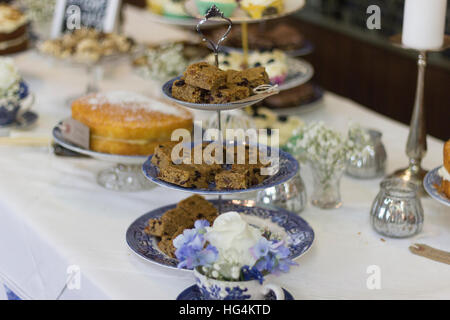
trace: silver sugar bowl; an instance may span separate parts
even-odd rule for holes
[[[301,177],[299,171],[295,176],[286,182],[279,185],[262,190],[257,193],[256,202],[260,205],[266,207],[275,207],[282,208],[295,213],[299,213],[303,211],[307,202],[307,197],[305,185]]]
[[[346,172],[349,175],[356,178],[367,179],[383,176],[385,172],[387,156],[385,148],[381,140],[382,136],[382,133],[376,130],[370,129],[364,129],[368,137],[368,141],[363,141],[362,137],[354,137],[354,144],[366,144],[361,146],[361,151],[351,156],[348,161]]]
[[[379,233],[386,236],[396,238],[403,238],[412,236],[419,233],[422,230],[424,218],[423,210],[418,193],[418,187],[413,183],[396,178],[384,180],[380,185],[380,191],[374,201],[370,213],[370,221],[373,228]]]

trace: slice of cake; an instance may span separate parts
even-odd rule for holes
[[[217,88],[225,84],[227,79],[226,73],[215,66],[209,64],[205,62],[201,62],[192,64],[188,67],[184,73],[184,78],[186,83],[192,86],[207,90],[212,90]]]
[[[208,220],[211,226],[218,215],[217,209],[203,197],[198,195],[194,195],[179,202],[176,207],[167,211],[158,219],[150,219],[147,226],[144,231],[148,234],[160,238],[158,245],[159,249],[170,257],[175,257],[175,248],[173,245],[173,241],[178,235],[182,234],[185,229],[190,229],[194,227],[195,221],[200,220]]]
[[[124,91],[111,91],[111,92],[91,94],[74,101],[72,105],[72,117],[88,126],[91,134],[90,145],[91,150],[106,153],[126,155],[150,155],[158,145],[170,141],[173,130],[181,128],[192,131],[193,122],[191,113],[173,104],[150,98],[136,93]]]
[[[10,54],[22,51],[28,49],[28,19],[22,12],[15,8],[9,5],[5,4],[0,4],[0,55]]]
[[[450,200],[450,140],[449,140],[445,143],[444,148],[444,161],[443,165],[438,172],[439,175],[442,179],[441,186],[439,187],[439,191],[446,195]]]

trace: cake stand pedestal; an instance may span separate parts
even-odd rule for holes
[[[124,192],[131,192],[147,190],[157,186],[149,181],[142,175],[142,165],[148,157],[144,156],[133,156],[109,154],[82,148],[66,140],[61,132],[60,124],[53,128],[52,134],[56,143],[69,150],[99,160],[111,163],[116,165],[100,171],[97,175],[97,183],[106,189]]]
[[[406,148],[406,153],[409,159],[409,164],[407,168],[397,170],[388,177],[390,178],[395,177],[416,184],[419,189],[420,196],[424,196],[427,195],[423,185],[423,181],[428,171],[421,167],[421,163],[427,151],[426,130],[424,103],[424,97],[425,73],[427,62],[427,51],[436,52],[444,50],[450,46],[450,36],[445,36],[443,47],[433,50],[419,50],[417,63],[418,67],[417,83],[414,106]],[[401,42],[401,35],[397,35],[391,38],[391,42],[395,45],[402,48],[410,50],[417,50],[417,49],[406,47]]]

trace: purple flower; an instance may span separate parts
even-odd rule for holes
[[[209,222],[205,220],[196,220],[194,229],[187,229],[173,240],[173,244],[176,249],[175,255],[179,260],[178,268],[184,268],[193,269],[199,266],[208,266],[213,264],[218,259],[218,252],[216,248],[210,245],[205,248],[206,242],[204,235],[206,231],[205,227],[209,226]]]
[[[257,260],[267,255],[271,246],[271,242],[266,239],[265,237],[261,238],[255,246],[250,249],[250,251],[253,257]]]
[[[290,254],[290,250],[285,246],[283,241],[269,241],[263,238],[250,251],[257,261],[254,266],[259,272],[264,273],[280,274],[282,272],[288,272],[291,265],[298,265],[288,258]]]
[[[205,220],[197,220],[194,225],[195,228],[199,233],[204,234],[206,233],[206,227],[209,227],[210,225],[209,221]]]

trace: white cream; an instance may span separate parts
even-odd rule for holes
[[[442,166],[438,171],[438,175],[445,180],[450,181],[450,173],[448,172],[444,166]]]

